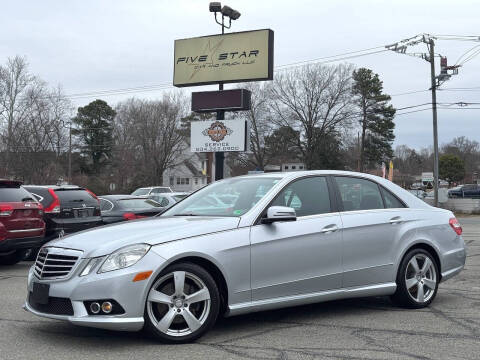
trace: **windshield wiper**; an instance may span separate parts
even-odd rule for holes
[[[201,215],[190,213],[182,213],[173,215],[174,216],[199,216]]]

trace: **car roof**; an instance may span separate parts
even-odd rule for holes
[[[289,179],[287,178],[293,179],[299,177],[307,176],[312,175],[334,175],[353,176],[374,179],[378,180],[383,178],[377,176],[365,173],[356,172],[340,170],[306,170],[304,171],[282,172],[272,172],[256,174],[241,175],[235,178],[251,178],[256,177],[263,178],[276,178]]]
[[[79,186],[75,185],[32,185],[28,184],[30,185],[23,185],[23,187],[27,188],[31,187],[32,188],[40,188],[58,190],[85,190],[85,189]]]

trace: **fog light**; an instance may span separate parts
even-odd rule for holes
[[[90,304],[90,311],[94,314],[98,314],[100,311],[100,304],[98,302],[94,302]]]
[[[108,314],[112,311],[113,307],[111,303],[107,301],[105,302],[103,302],[101,308],[104,313]]]

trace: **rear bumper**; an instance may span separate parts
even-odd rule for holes
[[[47,226],[45,239],[44,243],[54,239],[59,237],[60,235],[64,235],[71,234],[99,226],[104,224],[101,217],[95,217],[88,221],[69,220],[59,219],[50,219],[46,221]]]
[[[0,242],[0,252],[7,252],[15,250],[23,249],[36,248],[40,247],[45,241],[43,236],[39,236],[35,237],[19,238],[7,239]]]

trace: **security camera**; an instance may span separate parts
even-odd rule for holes
[[[222,16],[223,15],[231,18],[232,14],[234,10],[231,7],[227,6],[223,6],[221,9]]]
[[[210,12],[220,12],[221,10],[221,3],[219,2],[210,2],[209,7]]]
[[[235,10],[233,10],[231,16],[229,17],[233,20],[237,20],[241,15],[240,12],[239,12]]]

